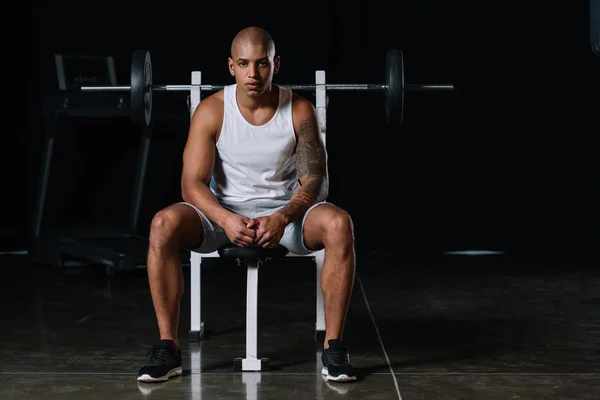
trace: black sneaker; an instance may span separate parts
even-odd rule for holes
[[[322,373],[329,381],[341,382],[356,381],[356,376],[353,368],[350,362],[348,350],[344,345],[342,341],[338,339],[333,339],[328,341],[329,347],[328,349],[324,349],[321,357],[323,366]]]
[[[177,376],[182,374],[182,358],[180,348],[174,348],[174,342],[171,340],[160,340],[157,344],[153,345],[147,355],[150,356],[147,364],[140,369],[137,380],[143,382],[163,382],[169,380],[170,377]]]

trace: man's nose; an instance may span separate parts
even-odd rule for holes
[[[249,76],[251,77],[255,77],[257,72],[257,66],[255,64],[251,63],[249,66]]]

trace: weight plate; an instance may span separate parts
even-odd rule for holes
[[[130,92],[131,98],[131,105],[132,116],[134,123],[141,126],[143,125],[150,126],[152,115],[152,94],[151,90],[152,80],[152,70],[151,57],[149,52],[144,50],[137,50],[133,52],[131,68],[131,88]]]
[[[386,102],[386,115],[388,125],[396,126],[402,124],[403,120],[404,94],[404,73],[403,54],[401,50],[397,49],[390,49],[386,54],[386,84],[387,86],[385,94]]]

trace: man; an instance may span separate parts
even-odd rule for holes
[[[327,194],[327,156],[314,107],[310,102],[286,89],[272,83],[273,75],[278,72],[280,61],[271,36],[261,28],[251,27],[239,31],[232,43],[228,69],[237,82],[204,99],[194,111],[183,156],[182,187],[183,202],[169,206],[156,214],[151,224],[148,260],[148,277],[161,340],[151,349],[149,362],[139,370],[138,381],[163,381],[182,373],[178,336],[181,298],[184,288],[180,259],[180,248],[190,249],[202,253],[210,253],[225,245],[273,247],[280,244],[296,254],[304,254],[325,248],[325,256],[322,275],[322,288],[325,306],[326,334],[322,359],[324,376],[333,381],[356,380],[342,336],[347,309],[353,286],[355,269],[354,237],[352,220],[345,211],[324,200]]]

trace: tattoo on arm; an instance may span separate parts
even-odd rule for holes
[[[321,191],[326,179],[326,155],[323,143],[320,139],[320,132],[316,119],[312,118],[301,122],[299,130],[297,147],[296,152],[296,160],[298,175],[302,185],[294,194],[287,205],[279,211],[291,222],[299,218],[316,202]]]

